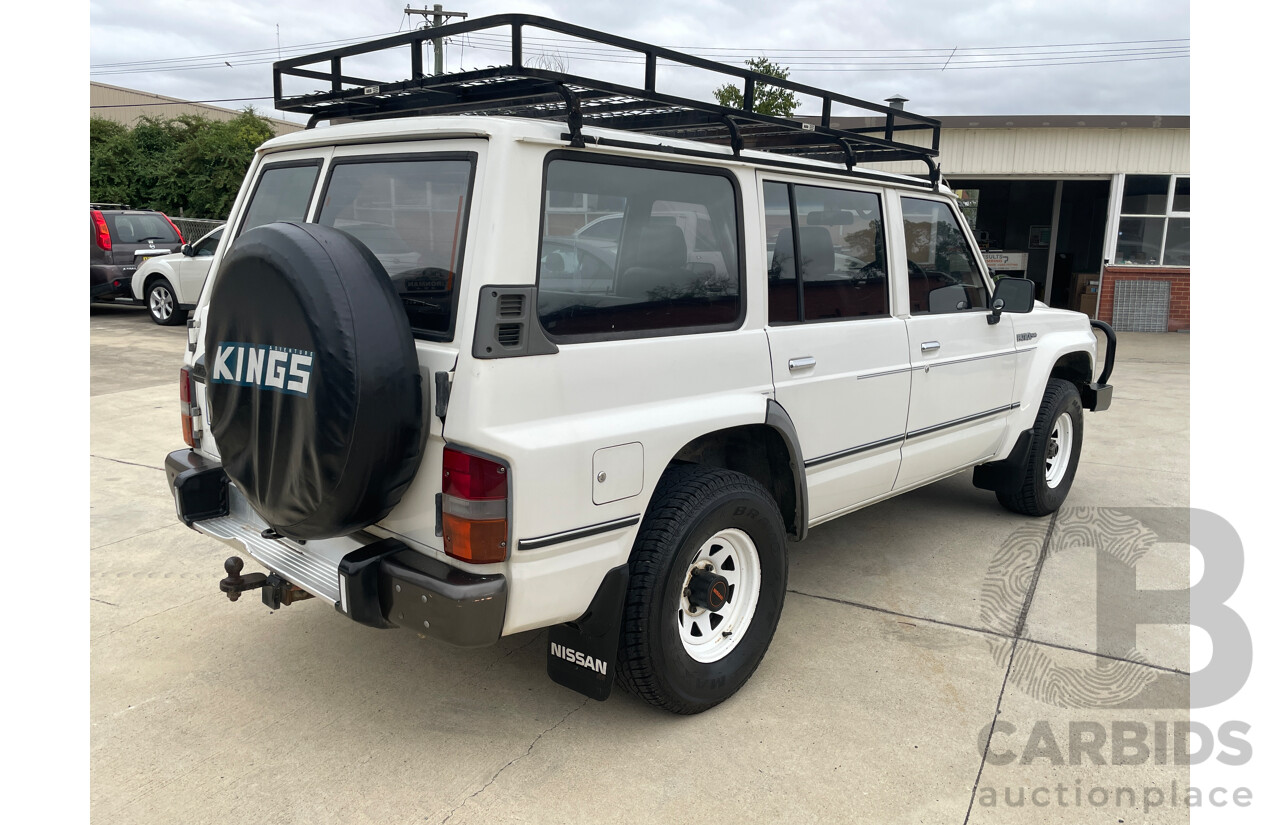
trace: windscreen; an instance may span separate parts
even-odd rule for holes
[[[144,243],[150,241],[165,244],[178,243],[178,237],[172,225],[162,215],[145,213],[135,214],[107,214],[107,220],[111,229],[111,235],[114,242],[123,244]]]

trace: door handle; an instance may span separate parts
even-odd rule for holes
[[[815,358],[811,356],[805,356],[788,360],[788,367],[790,371],[794,371],[814,367],[817,363]]]
[[[921,344],[921,353],[927,353],[936,351],[941,348],[941,343],[937,341],[928,341]]]

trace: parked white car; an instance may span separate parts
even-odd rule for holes
[[[132,280],[132,291],[135,299],[146,303],[152,320],[159,325],[176,325],[185,322],[188,312],[196,305],[226,225],[218,227],[194,243],[184,244],[180,252],[150,258],[135,271]]]

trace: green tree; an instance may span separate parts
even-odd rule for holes
[[[134,193],[134,171],[136,167],[130,130],[122,124],[99,117],[90,117],[90,201],[121,203],[130,203]]]
[[[270,122],[248,109],[229,121],[215,121],[199,115],[184,115],[167,119],[141,117],[132,129],[101,118],[90,118],[90,200],[130,203],[134,207],[158,209],[170,214],[219,219],[227,217],[257,147],[274,135]]]
[[[798,101],[794,93],[776,86],[758,85],[755,90],[754,101],[754,111],[761,114],[783,117],[791,117],[798,106]],[[746,61],[746,68],[759,73],[782,79],[789,78],[789,68],[781,66],[762,56],[757,58],[751,58]],[[713,94],[721,106],[742,109],[744,104],[744,89],[734,85],[726,84],[714,90]]]

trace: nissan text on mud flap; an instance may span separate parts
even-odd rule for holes
[[[273,607],[312,598],[371,628],[401,628],[458,646],[490,645],[503,636],[546,628],[547,673],[558,683],[603,700],[616,682],[654,706],[688,715],[729,699],[761,664],[783,610],[789,542],[803,540],[810,527],[962,471],[1014,512],[1040,517],[1060,508],[1072,484],[1085,435],[1083,411],[1107,409],[1116,340],[1107,325],[1104,365],[1088,318],[1042,305],[1027,279],[992,280],[937,165],[937,120],[547,19],[505,14],[276,62],[276,107],[332,124],[273,139],[258,149],[192,319],[181,389],[184,448],[165,461],[180,519],[235,549],[219,586],[233,600],[254,589]],[[645,65],[644,86],[630,87],[523,65],[520,43],[528,31],[577,37],[635,52]],[[430,77],[420,71],[423,40],[490,29],[512,38],[509,65]],[[661,59],[720,73],[746,88],[743,110],[660,93]],[[824,114],[815,123],[754,113],[751,102],[759,84],[783,86]],[[342,75],[344,57],[409,53],[406,80],[376,84]],[[879,130],[844,131],[830,125],[833,103],[879,117]],[[865,168],[888,161],[918,161],[921,178]],[[267,571],[243,573],[246,555]]]

